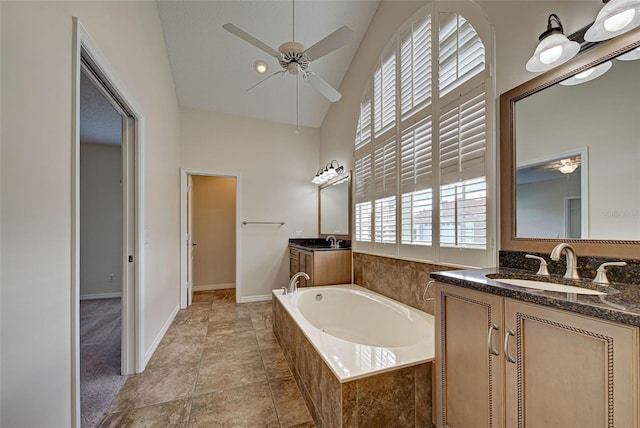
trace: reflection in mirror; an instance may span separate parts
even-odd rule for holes
[[[561,238],[612,240],[640,240],[640,126],[640,60],[624,61],[613,59],[610,68],[603,74],[591,80],[584,78],[584,83],[567,85],[556,84],[515,102],[515,119],[516,203],[516,237],[521,238]],[[558,170],[563,159],[570,159],[572,154],[581,156],[579,170],[570,174],[561,174]],[[555,170],[555,179],[549,173],[543,177],[541,170]],[[589,77],[588,72],[575,75]],[[573,77],[564,82],[577,80]]]
[[[320,234],[325,235],[333,235],[342,236],[342,238],[350,239],[349,221],[350,203],[350,174],[347,173],[319,188],[320,198]]]
[[[588,180],[586,149],[578,153],[568,153],[534,161],[525,165],[519,165],[517,169],[516,209],[518,221],[517,226],[517,235],[521,237],[538,238],[546,238],[550,237],[559,238],[579,239],[588,237]]]

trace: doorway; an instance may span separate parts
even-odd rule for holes
[[[120,359],[115,368],[119,376],[144,371],[142,312],[142,277],[144,257],[140,230],[144,230],[140,179],[143,175],[141,160],[144,156],[142,136],[143,117],[133,99],[77,18],[74,19],[72,80],[73,84],[73,105],[71,181],[72,189],[71,295],[72,299],[71,334],[74,351],[72,355],[72,426],[79,427],[83,420],[81,412],[81,356],[80,347],[81,327],[81,297],[121,298],[109,308],[112,330],[120,329],[119,337],[112,336],[116,355],[119,351]],[[112,110],[109,115],[120,123],[110,127],[115,128],[113,140],[119,140],[119,146],[114,142],[111,147],[91,141],[82,130],[82,103],[83,91],[90,91]],[[96,233],[98,226],[90,232],[82,228],[95,220],[83,215],[92,211],[102,216],[102,220],[94,221],[95,225],[104,225],[108,221],[112,225],[108,236],[102,234],[89,241],[86,234]],[[96,158],[89,169],[102,169],[87,176],[81,168],[81,159]],[[108,254],[99,252],[107,240],[111,241]],[[83,196],[82,185],[91,184],[92,178],[97,180]],[[82,265],[83,261],[97,260],[96,266]],[[119,312],[119,320],[114,320],[114,312]],[[95,187],[100,180],[105,187]],[[93,202],[87,199],[94,192]],[[104,118],[104,111],[96,117]],[[90,144],[82,147],[81,141]],[[85,206],[88,201],[91,208]],[[89,258],[93,246],[94,252]]]
[[[194,291],[203,291],[236,288],[236,300],[241,296],[239,248],[240,178],[238,173],[222,173],[210,171],[201,171],[181,169],[182,190],[181,205],[181,228],[183,237],[181,247],[182,264],[181,275],[182,280],[181,307],[191,305]]]

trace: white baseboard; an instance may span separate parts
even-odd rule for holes
[[[270,301],[272,298],[272,294],[268,294],[266,295],[261,295],[253,296],[241,297],[237,299],[238,304],[239,303],[250,303],[255,302]]]
[[[144,358],[144,366],[146,366],[168,330],[180,309],[178,304],[174,309],[169,317],[158,334],[149,348],[146,352]]]
[[[235,289],[237,284],[233,283],[229,283],[228,284],[224,284],[202,285],[198,285],[193,287],[194,291],[208,291],[212,290],[231,289]]]
[[[106,293],[88,294],[80,295],[80,300],[102,299],[115,298],[121,298],[121,292],[114,292],[112,293]]]

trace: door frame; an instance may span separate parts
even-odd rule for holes
[[[85,29],[77,17],[73,17],[72,64],[71,183],[71,356],[71,419],[73,428],[81,426],[80,390],[80,319],[79,315],[80,279],[80,82],[83,57],[89,59],[93,68],[98,72],[101,82],[129,115],[125,120],[130,125],[129,132],[123,134],[123,190],[126,195],[126,184],[131,182],[134,193],[133,218],[123,222],[123,234],[129,230],[129,242],[133,242],[133,248],[125,248],[127,240],[123,241],[122,324],[121,342],[123,349],[121,366],[123,375],[142,372],[145,366],[143,345],[144,341],[143,307],[144,275],[144,190],[143,182],[144,172],[144,139],[145,119],[142,110],[130,91],[116,73],[114,69]],[[131,162],[131,152],[134,154],[132,174],[126,164]],[[132,283],[127,278],[128,267],[133,268]],[[128,255],[133,255],[133,265],[128,265]],[[125,213],[129,204],[125,203]]]
[[[236,179],[236,191],[235,200],[236,204],[235,217],[236,241],[235,268],[236,282],[236,302],[239,303],[242,295],[241,258],[241,181],[241,174],[237,172],[207,170],[203,170],[188,168],[180,168],[180,175],[180,247],[181,263],[180,276],[180,307],[183,309],[188,306],[188,295],[189,291],[187,281],[187,260],[188,254],[187,219],[187,190],[188,176],[194,176],[231,177]]]

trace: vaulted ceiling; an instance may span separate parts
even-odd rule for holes
[[[298,75],[298,98],[296,103],[296,77],[289,74],[274,76],[250,91],[246,90],[274,72],[282,70],[275,58],[223,29],[223,24],[231,23],[277,50],[282,43],[293,41],[293,2],[280,0],[210,1],[158,1],[159,11],[180,105],[200,109],[222,112],[282,123],[319,128],[331,104]],[[378,6],[379,0],[300,0],[295,2],[295,40],[308,48],[345,24],[355,31],[356,41],[310,63],[309,69],[324,78],[329,84],[338,89]],[[260,75],[253,70],[255,60],[264,60],[270,67],[266,75]]]

